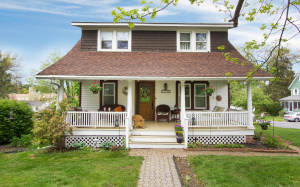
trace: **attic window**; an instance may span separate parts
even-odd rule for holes
[[[294,95],[299,95],[299,89],[294,89]]]
[[[98,51],[130,51],[131,49],[131,31],[122,29],[123,30],[118,29],[114,30],[110,29],[100,29],[102,30],[98,30]]]
[[[210,31],[206,30],[198,30],[190,31],[184,30],[182,30],[177,31],[177,51],[180,52],[210,52]]]

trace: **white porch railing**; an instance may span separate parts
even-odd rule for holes
[[[188,119],[188,127],[248,127],[248,112],[186,112],[186,115]],[[193,126],[192,123],[192,118],[194,114],[195,120],[195,125]]]
[[[125,127],[125,120],[126,112],[83,112],[69,111],[67,114],[66,122],[72,127],[115,127],[115,121],[118,117],[120,127]]]

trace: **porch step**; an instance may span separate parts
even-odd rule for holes
[[[169,142],[140,142],[134,141],[136,142],[131,142],[129,143],[129,147],[133,149],[136,148],[158,148],[158,149],[160,148],[165,149],[180,148],[184,148],[184,143],[179,144],[179,143],[175,142],[177,143]]]
[[[174,135],[170,135],[168,136],[130,136],[130,141],[137,142],[172,142],[170,143],[176,142],[176,136]]]
[[[152,130],[154,131],[150,130],[148,131],[146,130],[131,130],[131,135],[136,136],[171,136],[175,135],[174,130],[164,131],[156,131]]]
[[[173,131],[173,135],[156,135],[148,136],[150,135],[142,136],[130,136],[129,147],[132,148],[184,148],[184,143],[180,144],[177,143],[176,137]]]

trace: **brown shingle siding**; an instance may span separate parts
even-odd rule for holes
[[[221,32],[216,31],[212,31],[211,33],[210,31],[211,43],[211,52],[223,52],[217,49],[219,48],[216,48],[223,45],[225,46],[225,50],[228,50],[228,32],[220,31]]]
[[[82,30],[81,45],[81,50],[84,51],[97,51],[97,30]]]
[[[132,51],[135,52],[157,52],[158,49],[158,52],[176,52],[176,31],[133,31],[132,34]]]

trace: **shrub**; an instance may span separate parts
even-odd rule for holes
[[[69,110],[68,103],[67,99],[65,99],[59,103],[59,107],[57,110],[54,108],[49,109],[45,109],[36,114],[33,118],[34,120],[34,126],[33,133],[39,142],[40,143],[45,143],[58,146],[61,150],[64,146],[64,140],[66,133],[73,134],[71,128],[65,128],[68,126],[65,121],[67,112]]]
[[[19,138],[16,136],[15,135],[11,141],[12,142],[11,144],[16,147],[27,147],[31,145],[32,143],[32,135],[30,134],[26,135],[21,135],[21,138]]]
[[[0,144],[9,142],[14,136],[18,137],[20,138],[22,134],[29,134],[33,127],[33,123],[32,119],[31,119],[34,113],[29,105],[28,106],[26,102],[18,102],[14,100],[1,99],[0,102]],[[9,120],[10,111],[13,111],[13,120]]]
[[[106,141],[108,142],[104,142],[98,145],[101,147],[107,149],[109,149],[113,146],[115,146],[115,144],[116,143],[112,142]]]
[[[276,147],[274,148],[282,147],[286,147],[285,143],[284,143],[283,139],[278,136],[274,135],[275,136],[271,135],[267,135],[263,141],[263,144],[265,144],[271,147]]]
[[[280,110],[279,113],[279,117],[283,117],[285,113],[285,111],[284,110]]]
[[[70,146],[75,148],[76,149],[81,149],[85,147],[87,147],[87,145],[83,142],[77,143],[79,142],[76,142],[70,145]]]
[[[273,103],[266,105],[266,111],[272,116],[278,116],[280,111],[282,110],[282,107],[279,102],[273,102]]]

